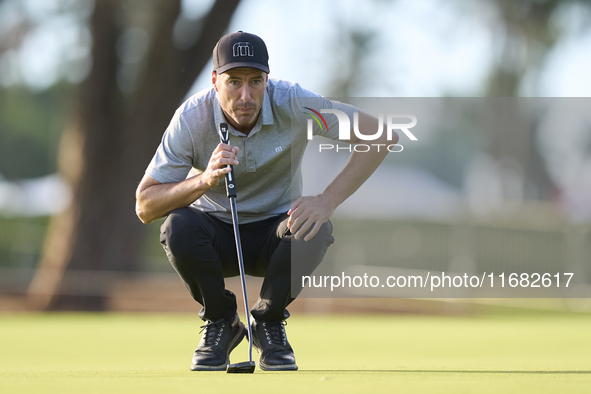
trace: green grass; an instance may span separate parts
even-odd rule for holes
[[[387,316],[293,316],[288,323],[288,335],[295,350],[300,371],[288,373],[256,371],[254,375],[231,375],[217,372],[201,373],[188,371],[192,352],[198,343],[200,319],[187,315],[125,314],[50,314],[0,315],[0,393],[155,393],[244,392],[313,393],[317,392],[354,393],[394,392],[472,393],[529,392],[534,393],[591,392],[591,315],[559,313],[505,314],[471,317],[395,315]],[[232,354],[232,362],[245,361],[247,348],[244,342]]]

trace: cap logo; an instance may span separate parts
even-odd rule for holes
[[[233,56],[236,57],[240,56],[243,57],[247,56],[252,57],[254,56],[254,52],[252,44],[248,42],[238,42],[233,45]]]

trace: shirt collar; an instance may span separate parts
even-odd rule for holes
[[[271,125],[274,123],[272,109],[268,93],[268,89],[266,89],[265,92],[262,110],[263,125]]]

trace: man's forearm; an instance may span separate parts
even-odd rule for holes
[[[177,183],[160,183],[146,174],[140,183],[136,192],[136,213],[142,222],[149,223],[168,214],[175,209],[188,206],[203,195],[211,188],[217,185],[231,170],[230,166],[240,164],[235,158],[239,148],[220,143],[212,153],[207,168],[200,174]]]
[[[356,191],[373,173],[378,167],[384,159],[389,151],[383,149],[378,152],[353,152],[344,168],[342,170],[328,186],[323,193],[329,200],[335,209],[338,206]]]
[[[136,208],[136,212],[141,221],[145,223],[150,223],[157,219],[165,216],[175,209],[188,206],[203,195],[209,188],[200,178],[200,175],[198,175],[177,183],[154,184],[137,193]]]
[[[352,153],[346,165],[325,190],[322,194],[315,196],[302,196],[292,204],[289,212],[290,218],[287,225],[296,240],[303,238],[305,242],[313,238],[323,223],[330,219],[335,209],[358,189],[377,168],[383,160],[388,152],[382,148],[379,152],[376,148],[375,152],[356,152]],[[392,142],[397,143],[397,138]],[[376,141],[382,144],[383,141]]]
[[[343,202],[357,190],[371,175],[379,166],[385,158],[388,153],[387,149],[372,149],[366,152],[361,152],[353,151],[347,163],[343,169],[324,191],[323,195],[328,198],[334,209]],[[363,112],[360,112],[360,130],[376,130],[378,123],[378,119]],[[385,132],[379,139],[374,142],[377,144],[396,144],[398,141],[398,135],[393,133],[393,140],[387,140],[387,136]],[[355,143],[360,141],[352,141]]]

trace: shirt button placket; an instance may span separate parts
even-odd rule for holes
[[[249,143],[248,146],[245,139],[245,147],[246,157],[247,171],[250,172],[255,172],[256,170],[256,160],[255,160],[252,152],[249,148]]]

